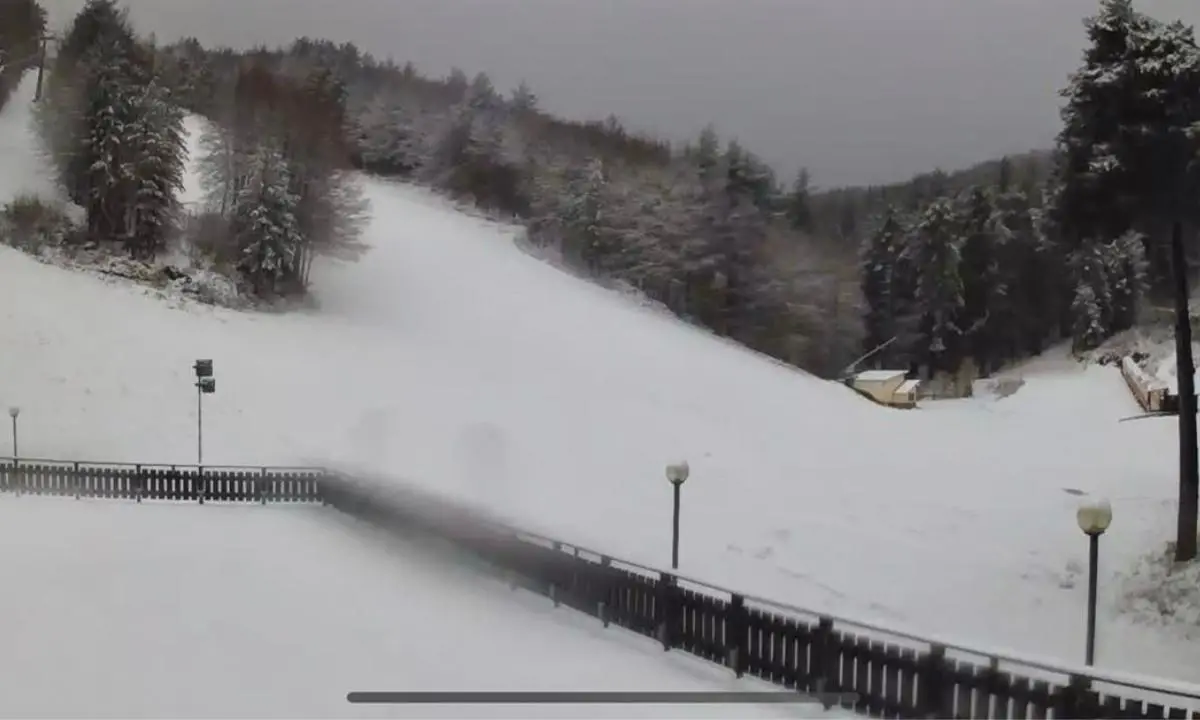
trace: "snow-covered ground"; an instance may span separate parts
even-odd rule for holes
[[[497,707],[349,705],[345,696],[350,691],[744,691],[770,688],[682,652],[664,653],[658,643],[552,606],[549,601],[453,566],[327,509],[316,507],[201,506],[0,496],[0,566],[5,580],[0,602],[1,715],[8,717],[717,717],[811,717],[823,713],[819,705]]]
[[[671,494],[662,466],[686,457],[693,473],[683,491],[681,572],[811,608],[1074,661],[1083,657],[1086,541],[1074,523],[1077,492],[1104,494],[1113,500],[1115,520],[1103,543],[1098,663],[1106,667],[1191,679],[1200,673],[1200,626],[1168,624],[1122,600],[1144,575],[1127,578],[1173,534],[1174,427],[1157,420],[1117,424],[1138,409],[1114,367],[1081,367],[1054,353],[1019,370],[1026,383],[1009,398],[953,401],[915,412],[887,411],[843,387],[792,371],[563,273],[520,252],[511,241],[517,231],[464,215],[423,189],[365,179],[374,217],[367,233],[372,252],[357,264],[318,266],[315,289],[320,310],[284,316],[249,315],[203,307],[171,308],[136,288],[46,266],[14,252],[0,252],[0,320],[6,352],[0,355],[0,401],[21,404],[23,455],[182,462],[193,458],[195,425],[191,364],[198,357],[214,358],[219,391],[205,403],[205,458],[210,463],[324,463],[367,467],[487,504],[535,528],[617,555],[662,566],[669,560]]]

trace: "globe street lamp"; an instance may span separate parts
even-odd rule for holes
[[[18,458],[18,418],[20,411],[19,407],[14,406],[9,408],[9,414],[11,419],[12,429],[12,454],[15,462]]]
[[[680,507],[681,486],[688,479],[690,472],[689,464],[685,461],[677,464],[667,465],[666,470],[666,476],[673,488],[673,519],[672,542],[672,569],[678,569],[679,555]]]
[[[1112,510],[1109,501],[1101,499],[1087,499],[1080,504],[1076,515],[1079,528],[1089,537],[1089,565],[1086,652],[1086,665],[1091,666],[1094,661],[1099,541],[1100,536],[1111,526]]]

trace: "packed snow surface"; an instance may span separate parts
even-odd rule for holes
[[[681,572],[813,609],[958,637],[964,642],[1080,661],[1084,650],[1086,542],[1073,516],[1081,493],[1109,496],[1116,518],[1101,544],[1099,666],[1191,679],[1200,671],[1200,629],[1121,602],[1143,557],[1160,554],[1173,529],[1175,433],[1170,421],[1116,422],[1139,411],[1115,368],[1080,365],[1055,352],[1018,370],[1025,382],[1009,397],[937,402],[915,411],[886,410],[837,385],[781,366],[526,256],[512,241],[518,231],[463,213],[423,189],[375,180],[362,181],[374,213],[366,236],[373,249],[359,263],[320,265],[314,283],[319,310],[280,316],[244,314],[201,307],[171,308],[136,288],[43,265],[13,251],[0,252],[0,310],[6,352],[0,356],[1,400],[21,405],[22,454],[51,457],[186,462],[195,456],[196,411],[190,364],[199,357],[214,359],[218,391],[205,399],[205,459],[212,463],[328,463],[383,472],[495,508],[529,526],[615,555],[659,565],[670,562],[671,492],[662,467],[686,457],[692,473],[682,491]],[[29,152],[27,140],[12,145],[12,152]],[[200,195],[193,174],[188,197]]]
[[[5,677],[0,712],[5,717],[693,717],[811,717],[824,712],[814,705],[610,706],[417,706],[349,705],[349,691],[760,691],[769,687],[681,652],[665,653],[654,640],[604,626],[591,617],[552,607],[550,601],[457,567],[427,549],[416,549],[327,509],[318,507],[183,505],[0,496],[0,558],[6,592],[0,593],[0,672]]]

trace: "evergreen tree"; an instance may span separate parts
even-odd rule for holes
[[[152,79],[143,86],[132,107],[129,141],[132,157],[132,166],[128,172],[135,183],[134,228],[126,247],[134,257],[151,258],[164,248],[168,234],[176,227],[178,206],[177,195],[183,188],[183,174],[187,159],[187,151],[183,122],[183,112],[173,101],[165,87]]]
[[[380,93],[370,102],[356,122],[358,150],[362,167],[370,172],[391,176],[407,177],[418,168],[420,155],[411,121],[399,98],[392,94]]]
[[[1191,100],[1200,94],[1200,56],[1190,29],[1178,24],[1164,25],[1134,10],[1131,0],[1103,0],[1099,14],[1087,21],[1088,47],[1083,65],[1063,92],[1066,102],[1062,112],[1064,127],[1057,139],[1057,160],[1048,211],[1055,232],[1050,238],[1068,256],[1085,244],[1107,244],[1132,231],[1143,232],[1148,253],[1151,274],[1160,287],[1168,287],[1169,258],[1163,253],[1166,231],[1177,216],[1195,217],[1200,202],[1190,175],[1197,148],[1194,129],[1200,120],[1200,105]]]
[[[1071,267],[1075,281],[1074,296],[1071,304],[1073,349],[1078,352],[1096,347],[1109,335],[1112,324],[1112,298],[1109,280],[1109,261],[1107,257],[1107,246],[1090,240],[1082,244],[1072,256]]]
[[[84,60],[90,67],[90,75],[85,86],[84,131],[80,144],[81,198],[86,213],[89,236],[95,241],[126,240],[128,227],[125,204],[129,199],[126,194],[132,183],[131,166],[136,161],[132,148],[126,141],[132,134],[129,124],[132,119],[134,93],[128,82],[129,72],[118,48],[100,46]]]
[[[299,197],[292,192],[288,164],[281,152],[262,144],[250,159],[253,175],[241,189],[235,203],[233,227],[240,251],[238,267],[260,297],[288,292],[300,279],[304,240],[298,221]]]
[[[584,166],[568,171],[568,181],[559,211],[558,224],[562,233],[560,247],[568,261],[593,273],[600,271],[605,255],[613,251],[608,242],[609,238],[602,225],[605,213],[607,178],[602,160],[594,158]]]
[[[862,244],[859,257],[861,291],[865,305],[864,326],[864,352],[871,352],[896,336],[898,330],[897,321],[900,309],[894,280],[898,267],[898,262],[908,231],[895,207],[888,207],[874,232]],[[883,363],[896,352],[889,348],[876,357],[876,364]]]
[[[963,304],[960,322],[967,351],[985,373],[992,367],[999,364],[998,329],[994,313],[1004,292],[1002,287],[998,262],[1001,251],[1000,244],[1005,238],[1004,228],[997,224],[997,211],[990,191],[977,185],[958,197],[956,210],[962,247],[960,276],[962,280]]]
[[[961,245],[953,206],[947,198],[930,203],[913,226],[905,252],[916,271],[913,311],[917,321],[917,337],[920,343],[914,354],[918,361],[935,371],[942,370],[955,371],[963,357],[963,329],[964,291],[961,273]]]
[[[813,218],[810,203],[810,179],[807,169],[800,169],[786,202],[786,215],[793,229],[807,232],[813,230]]]

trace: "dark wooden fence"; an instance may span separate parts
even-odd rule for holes
[[[77,462],[0,458],[0,491],[48,495],[204,502],[322,502],[357,518],[396,533],[431,537],[479,559],[514,586],[547,596],[554,604],[589,614],[607,626],[615,625],[654,639],[666,650],[683,650],[728,668],[739,677],[750,675],[816,698],[825,705],[883,718],[1200,718],[1200,686],[1107,672],[980,649],[884,627],[811,612],[634,563],[512,527],[498,519],[426,491],[392,482],[336,474],[314,468],[225,467]]]
[[[737,676],[749,675],[817,697],[827,708],[837,706],[878,718],[1200,718],[1200,686],[1105,672],[938,641],[884,627],[817,614],[629,562],[518,529],[478,512],[420,490],[391,483],[335,476],[321,484],[327,504],[365,521],[401,533],[419,532],[440,538],[480,559],[505,576],[510,584],[545,595],[554,603],[657,640],[665,650],[683,650],[729,668]]]
[[[203,502],[309,503],[322,501],[320,486],[325,470],[297,467],[236,467],[107,463],[0,458],[0,491],[21,494],[55,495],[79,498],[88,497],[180,501]]]

